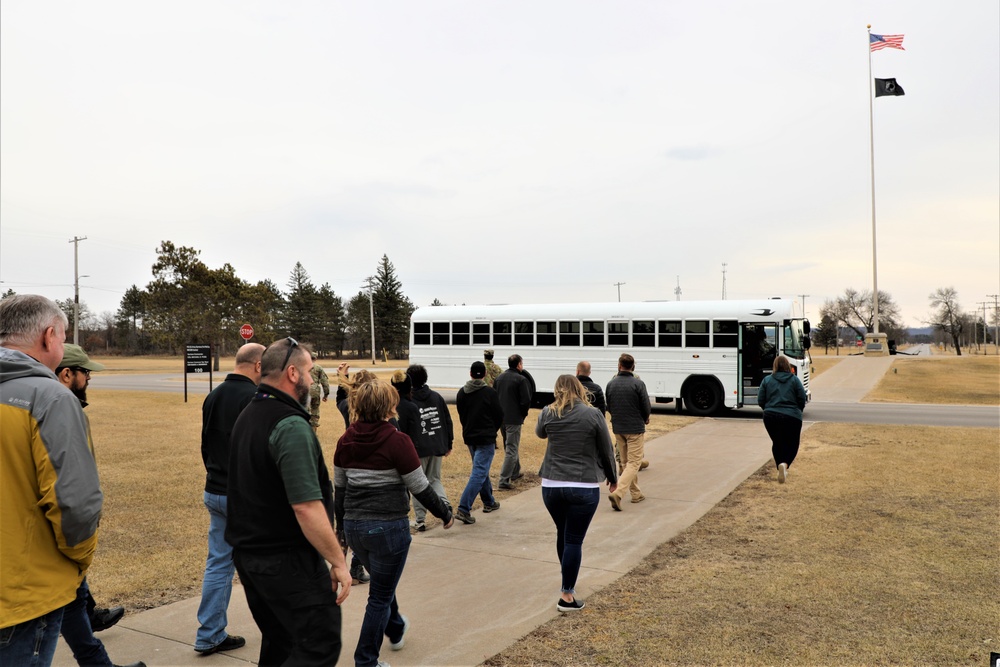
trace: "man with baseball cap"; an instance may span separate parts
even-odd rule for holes
[[[465,524],[474,524],[476,519],[469,514],[477,495],[482,499],[484,513],[498,510],[501,506],[494,498],[489,473],[496,446],[496,434],[503,421],[503,412],[497,392],[485,383],[486,367],[483,362],[477,361],[471,365],[470,380],[456,393],[456,402],[462,428],[464,442],[468,447],[473,461],[469,479],[454,517]]]
[[[124,608],[119,606],[111,609],[98,609],[90,592],[87,580],[85,577],[77,590],[77,597],[65,609],[60,632],[79,665],[113,667],[112,663],[102,642],[93,633],[110,627],[119,621],[124,614]],[[80,402],[81,408],[85,408],[88,404],[86,392],[91,372],[105,371],[105,366],[90,359],[81,346],[65,343],[63,357],[55,371],[60,382],[73,393]],[[93,443],[89,420],[84,413],[88,439],[93,452]],[[145,667],[145,663],[139,661],[124,667]]]

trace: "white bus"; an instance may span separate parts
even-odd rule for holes
[[[459,389],[469,378],[470,363],[483,360],[483,350],[494,349],[496,362],[506,371],[508,355],[520,354],[536,386],[535,406],[550,403],[555,379],[562,374],[574,374],[577,362],[584,360],[592,363],[591,379],[603,386],[616,374],[619,355],[627,352],[636,358],[636,371],[655,402],[683,404],[692,414],[707,415],[726,407],[733,408],[756,403],[757,388],[765,375],[770,374],[775,354],[785,354],[809,394],[809,325],[791,299],[765,299],[761,300],[673,301],[512,305],[436,306],[419,308],[411,317],[410,363],[426,366],[432,386]]]

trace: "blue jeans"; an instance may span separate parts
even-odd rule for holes
[[[197,614],[200,625],[196,635],[195,649],[212,649],[227,638],[227,612],[230,600],[235,567],[232,548],[226,541],[224,537],[227,519],[227,496],[204,492],[204,503],[210,515],[210,524],[208,536],[208,552],[204,574],[201,600]]]
[[[557,554],[561,565],[562,577],[562,592],[575,595],[575,588],[582,560],[582,544],[591,521],[599,504],[601,492],[599,488],[565,487],[542,487],[543,501],[557,528]]]
[[[458,509],[467,513],[469,513],[477,495],[481,498],[484,505],[494,503],[493,489],[489,474],[495,452],[493,444],[478,446],[468,446],[472,457],[472,467],[469,480],[461,496]]]
[[[0,629],[0,664],[22,667],[50,666],[52,663],[60,632],[65,606],[37,618],[12,626]]]
[[[114,667],[108,655],[102,642],[94,636],[90,622],[87,605],[91,594],[85,577],[77,591],[77,597],[65,607],[62,624],[60,632],[71,650],[78,665],[101,667]]]
[[[346,541],[370,574],[369,595],[356,650],[354,655],[356,667],[371,667],[377,665],[384,635],[396,643],[403,635],[404,621],[399,612],[395,592],[405,565],[411,540],[408,517],[390,521],[368,520],[344,520]]]

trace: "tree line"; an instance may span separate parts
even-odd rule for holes
[[[300,261],[292,268],[284,290],[268,279],[251,283],[239,277],[230,263],[211,269],[200,258],[200,250],[164,240],[156,251],[156,260],[152,267],[152,280],[143,288],[133,285],[127,289],[116,312],[95,317],[82,301],[80,305],[81,342],[88,350],[129,354],[180,354],[186,344],[213,344],[218,355],[232,354],[243,342],[238,333],[244,322],[254,327],[254,339],[265,344],[287,335],[309,344],[319,356],[368,356],[372,351],[372,323],[374,319],[374,351],[397,358],[407,355],[410,317],[416,306],[405,294],[394,267],[385,254],[379,261],[372,276],[367,279],[368,288],[346,299],[336,293],[328,283],[316,285]],[[74,299],[57,301],[70,321],[68,332],[73,330]]]

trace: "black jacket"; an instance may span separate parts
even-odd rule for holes
[[[250,402],[256,392],[256,384],[247,376],[237,373],[230,373],[205,399],[202,406],[203,422],[201,441],[202,458],[206,469],[206,479],[205,492],[217,495],[226,495],[227,491],[231,432],[236,421],[242,411]]]
[[[463,431],[463,438],[466,445],[475,447],[480,446],[495,446],[497,432],[503,423],[503,411],[496,391],[481,380],[469,380],[456,394],[456,403]]]
[[[645,385],[642,380],[629,371],[620,371],[608,384],[606,390],[606,397],[608,410],[611,415],[613,434],[636,434],[645,432],[645,425],[651,415],[651,404]]]
[[[529,411],[531,400],[531,382],[516,369],[508,369],[497,378],[494,383],[494,388],[499,396],[500,403],[503,410],[503,423],[510,425],[522,425]]]
[[[452,417],[447,405],[441,395],[432,391],[427,385],[423,385],[412,392],[412,400],[419,412],[419,426],[417,438],[412,436],[419,457],[438,456],[443,456],[451,451],[454,437]]]
[[[607,407],[603,389],[588,376],[579,375],[577,378],[590,395],[590,401],[592,406],[596,408],[604,415],[607,411]]]

